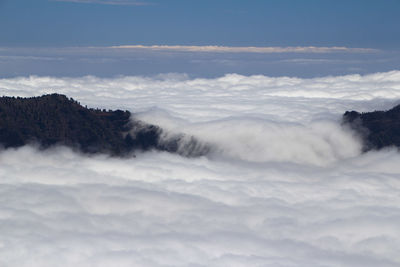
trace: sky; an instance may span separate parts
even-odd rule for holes
[[[196,77],[215,77],[230,73],[310,77],[356,73],[369,73],[399,69],[400,21],[400,2],[396,0],[374,1],[367,0],[337,1],[324,0],[320,1],[258,0],[181,1],[173,0],[164,1],[100,0],[0,0],[0,70],[4,78],[29,75],[76,76],[154,75],[160,73],[187,73]],[[196,51],[155,49],[151,46],[170,46],[183,47],[187,46],[257,47],[333,47],[367,49],[317,52],[312,50],[300,51],[260,52],[256,53],[248,50],[218,52],[201,48]],[[138,50],[137,45],[146,47]]]
[[[373,1],[367,0],[321,0],[292,1],[288,0],[254,0],[250,1],[236,0],[201,1],[189,0],[144,0],[140,1],[130,0],[119,1],[113,0],[14,0],[10,1],[2,0],[0,15],[1,46],[104,46],[137,44],[146,45],[210,45],[233,46],[337,46],[388,49],[397,49],[400,44],[399,15],[400,3],[396,0]]]

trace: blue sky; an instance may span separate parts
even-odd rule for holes
[[[155,0],[128,1],[70,0],[61,1],[39,0],[0,0],[0,31],[2,35],[0,46],[102,46],[128,44],[206,45],[253,46],[334,46],[388,48],[397,48],[400,44],[400,1],[396,0],[265,0]]]
[[[332,53],[283,53],[278,54],[220,53],[213,55],[196,52],[177,53],[173,51],[125,51],[127,57],[132,59],[130,63],[118,61],[118,55],[109,55],[106,59],[99,53],[97,63],[87,66],[85,70],[74,72],[65,68],[65,75],[93,74],[97,75],[116,74],[153,74],[157,72],[187,72],[197,75],[211,75],[212,70],[195,65],[210,58],[224,62],[219,69],[215,69],[215,76],[228,72],[244,72],[238,68],[231,67],[234,62],[247,63],[247,72],[268,75],[274,68],[264,65],[277,57],[296,64],[302,59],[302,64],[297,71],[294,65],[279,67],[280,71],[272,75],[286,75],[311,76],[329,74],[339,74],[353,71],[368,72],[375,71],[377,67],[366,68],[365,60],[375,60],[375,65],[382,71],[397,68],[398,64],[400,41],[400,1],[394,0],[259,0],[95,0],[0,0],[0,70],[4,76],[36,74],[40,75],[62,73],[60,61],[72,68],[81,64],[73,59],[77,57],[95,59],[97,54],[92,51],[87,54],[87,47],[103,47],[129,45],[205,46],[210,45],[233,47],[285,47],[308,46],[325,47],[372,48],[381,52],[378,56],[374,53],[357,53],[349,52],[332,55]],[[318,62],[322,64],[336,59],[335,69],[325,64],[320,74],[312,69]],[[310,62],[309,71],[304,71],[304,62]],[[60,49],[48,54],[44,48]],[[140,71],[139,64],[144,62],[146,71]],[[74,51],[65,52],[64,47],[75,47]],[[342,67],[338,66],[339,61],[348,60]],[[110,60],[119,62],[110,66]]]

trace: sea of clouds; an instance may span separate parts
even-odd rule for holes
[[[361,143],[356,134],[341,125],[341,116],[347,110],[370,111],[390,108],[400,100],[400,70],[363,76],[355,75],[306,79],[287,77],[247,76],[232,74],[213,79],[193,79],[184,75],[172,74],[149,77],[129,77],[101,78],[90,76],[78,78],[28,77],[0,79],[0,94],[11,96],[35,96],[55,92],[65,94],[90,107],[131,110],[135,118],[164,127],[163,137],[180,133],[195,137],[212,148],[207,156],[188,158],[163,152],[138,153],[135,158],[111,158],[105,155],[90,156],[78,154],[67,148],[59,147],[40,152],[32,146],[0,151],[0,266],[41,266],[46,267],[69,266],[344,266],[400,266],[400,153],[393,148],[361,154]]]

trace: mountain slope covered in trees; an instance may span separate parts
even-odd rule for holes
[[[23,146],[27,144],[35,144],[44,149],[54,145],[65,145],[86,153],[108,153],[115,156],[127,155],[136,150],[146,150],[153,149],[171,152],[176,152],[187,155],[205,154],[206,149],[201,152],[197,150],[183,152],[180,143],[183,136],[178,136],[162,141],[160,137],[162,131],[159,127],[132,120],[130,111],[115,110],[117,111],[84,108],[76,101],[63,95],[57,94],[51,94],[38,97],[25,98],[17,97],[0,97],[0,145],[6,148]],[[187,148],[196,148],[197,142],[191,137],[189,144],[185,144]]]
[[[364,152],[373,149],[379,149],[390,146],[394,146],[400,149],[400,105],[398,105],[387,111],[377,111],[362,113],[355,111],[347,111],[343,116],[343,123],[348,125],[362,137],[364,144]]]

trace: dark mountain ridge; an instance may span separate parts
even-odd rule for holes
[[[374,149],[380,149],[385,147],[394,146],[400,149],[400,105],[398,105],[387,111],[377,111],[362,113],[355,111],[346,111],[343,116],[343,124],[348,125],[360,135],[363,140],[363,150],[368,151]]]
[[[115,110],[117,111],[95,109],[83,107],[77,101],[60,94],[51,94],[38,97],[23,98],[19,97],[0,97],[0,145],[6,148],[23,146],[29,144],[38,144],[42,150],[55,145],[64,145],[85,153],[107,153],[113,156],[123,156],[130,155],[133,151],[140,150],[144,151],[153,149],[183,154],[187,156],[195,156],[207,153],[207,146],[202,146],[193,138],[187,138],[183,135],[178,135],[168,140],[161,140],[162,129],[156,126],[133,120],[129,111]],[[188,140],[185,145],[181,144],[183,139]]]

